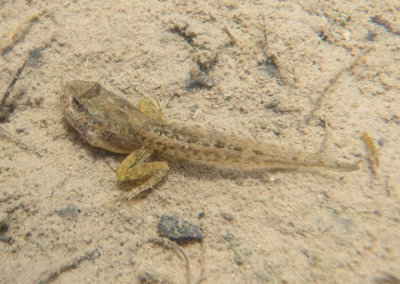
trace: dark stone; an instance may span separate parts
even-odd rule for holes
[[[200,219],[205,217],[205,213],[206,212],[202,211],[198,214],[198,219]]]
[[[168,238],[172,240],[201,240],[203,237],[200,226],[191,223],[185,220],[183,220],[177,217],[173,216],[162,215],[157,225],[160,236]]]

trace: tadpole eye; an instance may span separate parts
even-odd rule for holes
[[[73,108],[77,111],[83,111],[83,108],[79,99],[75,97],[73,98],[72,99],[71,104]]]

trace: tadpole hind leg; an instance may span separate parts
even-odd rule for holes
[[[117,177],[120,182],[140,180],[145,180],[143,183],[135,187],[124,196],[124,199],[130,200],[136,197],[141,193],[151,188],[155,185],[161,181],[161,180],[166,174],[169,168],[167,162],[163,161],[148,162],[153,152],[146,150],[137,150],[128,155],[125,159],[121,164],[117,172]]]

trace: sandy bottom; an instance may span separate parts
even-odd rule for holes
[[[400,283],[400,146],[400,13],[397,1],[306,1],[221,1],[216,4],[176,1],[16,1],[0,1],[0,98],[3,110],[1,127],[0,162],[0,283],[89,283],[141,282],[146,283]],[[360,170],[346,173],[333,171],[310,172],[304,171],[266,172],[261,176],[227,174],[213,169],[171,162],[169,174],[162,183],[137,200],[121,202],[116,201],[124,188],[118,185],[114,174],[124,157],[91,147],[70,127],[63,117],[59,100],[62,83],[74,79],[94,81],[137,104],[139,98],[135,90],[158,97],[170,121],[217,130],[311,152],[319,152],[345,162],[360,162]],[[204,240],[175,246],[148,240],[158,237],[157,222],[162,214],[178,217],[202,226]],[[371,145],[377,145],[380,151],[369,153],[361,137],[365,130],[369,133]]]

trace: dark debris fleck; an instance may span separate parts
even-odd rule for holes
[[[81,210],[72,204],[68,204],[66,207],[61,209],[57,210],[58,215],[63,218],[71,220],[71,219],[75,219],[81,211]]]

